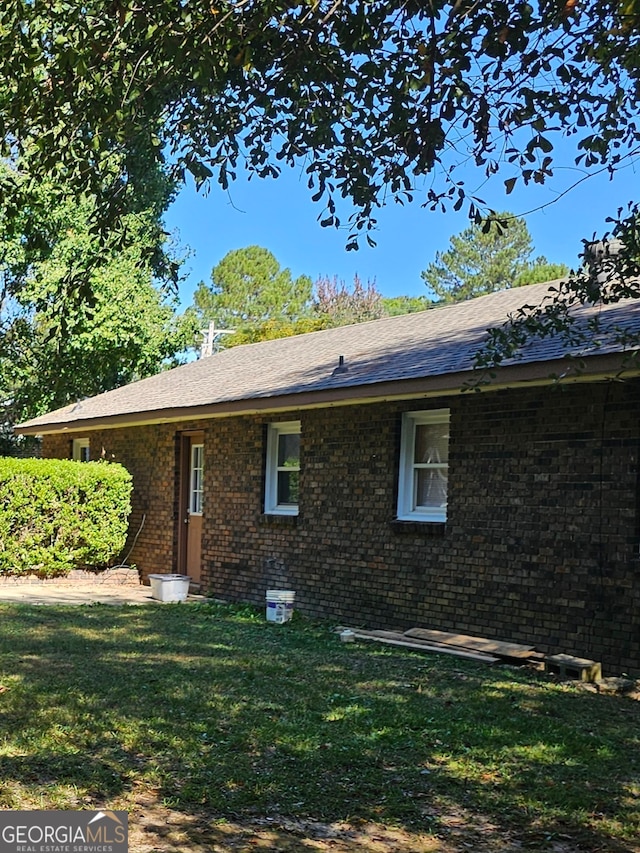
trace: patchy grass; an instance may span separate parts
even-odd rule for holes
[[[197,817],[218,833],[225,822],[294,822],[296,826],[381,825],[400,828],[409,836],[454,841],[466,826],[462,849],[480,832],[486,843],[505,834],[528,848],[625,851],[637,850],[640,833],[640,702],[585,693],[537,677],[530,672],[363,644],[341,644],[328,625],[297,620],[283,627],[265,623],[260,610],[199,604],[144,607],[50,607],[0,606],[0,809],[122,807],[133,813],[152,800],[169,814]]]

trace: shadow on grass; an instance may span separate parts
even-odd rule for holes
[[[239,825],[239,832],[281,832],[285,841],[316,825],[338,833],[362,822],[398,826],[415,840],[440,836],[497,851],[507,838],[534,847],[568,840],[580,850],[632,851],[640,830],[640,702],[577,693],[542,681],[527,673],[371,646],[341,645],[325,626],[302,621],[284,626],[267,625],[253,611],[198,605],[155,608],[33,608],[7,605],[0,608],[0,726],[0,808],[92,808],[99,805],[137,810],[141,802],[166,811],[175,825],[182,813],[186,832],[213,831],[211,816]]]

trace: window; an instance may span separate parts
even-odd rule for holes
[[[450,413],[448,409],[430,411],[412,412],[403,414],[398,499],[398,519],[405,520],[431,522],[442,522],[446,521],[448,468],[449,428]]]
[[[88,462],[90,458],[89,451],[89,438],[81,438],[72,440],[72,460],[83,462]]]
[[[204,444],[191,444],[191,451],[190,476],[189,511],[191,515],[201,515],[203,504],[203,476]]]
[[[265,514],[298,515],[300,466],[300,438],[301,426],[299,421],[269,425],[267,443],[266,475],[265,486]]]

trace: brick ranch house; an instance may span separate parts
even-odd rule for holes
[[[43,456],[116,460],[129,468],[135,481],[130,543],[137,536],[130,559],[143,573],[185,572],[207,592],[225,600],[263,603],[267,588],[295,589],[297,610],[367,627],[430,627],[534,644],[543,651],[572,653],[602,661],[606,671],[640,673],[640,604],[639,525],[640,373],[611,343],[585,352],[580,372],[555,340],[531,342],[478,393],[462,390],[472,375],[473,358],[488,329],[525,304],[538,304],[549,285],[533,285],[430,311],[234,348],[47,414],[19,426],[19,433],[43,435]],[[631,301],[598,308],[612,325],[620,319],[640,329],[640,304]]]

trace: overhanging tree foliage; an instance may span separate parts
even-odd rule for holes
[[[432,173],[447,151],[473,156],[481,167],[492,173],[500,160],[511,164],[509,181],[542,182],[553,173],[553,129],[577,135],[583,166],[606,163],[614,168],[640,140],[637,123],[639,59],[637,2],[606,0],[472,3],[468,0],[353,0],[344,3],[331,0],[236,0],[138,3],[133,0],[89,0],[81,5],[64,0],[13,0],[0,10],[0,58],[5,82],[0,100],[5,157],[37,139],[35,176],[56,173],[72,185],[90,188],[117,207],[136,180],[136,151],[171,160],[177,174],[191,173],[199,184],[215,174],[225,186],[240,159],[257,175],[276,175],[282,163],[308,157],[307,173],[318,197],[329,201],[328,221],[335,221],[330,198],[336,194],[350,197],[359,209],[354,225],[365,225],[383,197],[412,195],[416,176]],[[434,204],[446,196],[461,204],[463,190],[450,174],[451,186],[427,193]],[[118,175],[111,174],[113,152],[120,154]]]
[[[5,157],[15,157],[36,141],[28,182],[3,186],[15,213],[46,175],[54,174],[76,191],[90,192],[100,201],[96,220],[110,235],[140,176],[137,166],[147,156],[168,161],[179,179],[191,174],[199,186],[214,177],[225,187],[240,164],[259,176],[275,176],[283,164],[304,163],[314,199],[323,203],[322,225],[339,225],[335,198],[342,196],[355,203],[348,247],[356,247],[360,233],[374,227],[376,207],[392,198],[403,202],[417,195],[430,206],[468,206],[472,220],[483,216],[481,201],[467,195],[454,166],[470,159],[489,176],[500,170],[508,192],[519,182],[540,184],[553,176],[555,131],[575,139],[580,167],[615,169],[639,147],[640,3],[636,0],[554,0],[478,3],[467,0],[336,0],[205,0],[138,2],[134,0],[88,0],[80,5],[66,0],[11,0],[0,9],[0,58],[4,83],[0,90],[0,123]],[[636,205],[622,217],[621,235],[633,226],[639,212]],[[434,176],[423,195],[420,178]]]

